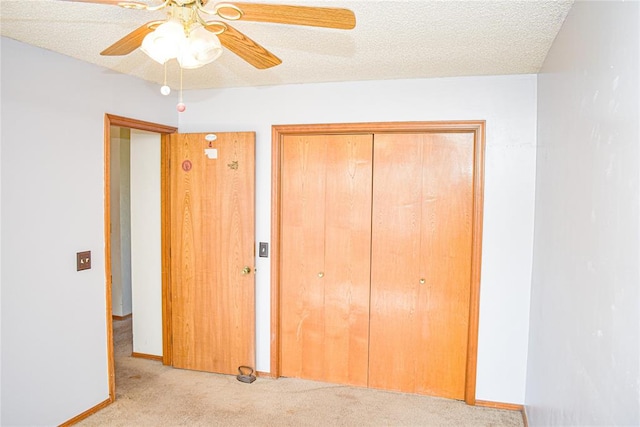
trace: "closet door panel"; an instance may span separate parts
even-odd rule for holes
[[[369,374],[371,387],[464,399],[464,391],[469,308],[473,193],[473,134],[427,133],[423,134],[376,134],[374,149],[374,178],[372,244],[370,360]]]
[[[326,192],[325,173],[327,157],[327,147],[323,144],[300,137],[289,137],[283,142],[282,157],[282,168],[281,261],[281,372],[283,376],[302,377],[306,374],[316,378],[322,370],[321,360],[311,357],[321,350],[323,342],[322,330],[317,326],[323,324],[321,307],[324,303],[324,299],[321,279],[314,273],[319,271],[319,263],[324,253],[324,196]]]
[[[422,229],[423,253],[423,274],[426,280],[427,294],[427,312],[431,314],[423,326],[423,334],[430,337],[427,344],[430,350],[422,365],[425,387],[418,392],[464,400],[469,322],[469,311],[471,284],[474,139],[470,133],[428,134],[426,139],[428,150],[425,154],[423,164],[426,173],[423,182],[424,193]]]
[[[369,297],[371,204],[371,171],[372,135],[343,135],[321,136],[285,136],[282,149],[281,280],[281,373],[286,376],[357,385],[367,385]]]
[[[398,140],[385,135],[376,135],[374,149],[374,179],[372,233],[372,263],[370,369],[369,386],[377,388],[414,391],[416,386],[414,345],[413,341],[418,333],[417,327],[420,321],[417,304],[420,299],[421,289],[417,282],[419,273],[420,251],[421,182],[422,168],[419,160],[422,156],[422,145],[411,140]]]

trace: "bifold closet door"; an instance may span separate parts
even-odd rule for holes
[[[371,225],[372,135],[284,136],[281,148],[281,244],[280,337],[281,341],[280,368],[283,376],[363,386],[367,385]]]
[[[369,387],[432,395],[464,400],[471,275],[474,139],[472,133],[425,133],[421,134],[376,134],[374,143],[371,295]]]

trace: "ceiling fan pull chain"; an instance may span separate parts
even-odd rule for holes
[[[167,65],[168,61],[167,60],[164,64],[164,83],[160,90],[161,94],[166,96],[170,94],[171,90],[169,86],[167,84]]]
[[[178,112],[182,113],[186,110],[186,106],[183,102],[183,69],[184,68],[180,67],[180,87],[179,98],[179,102],[176,107]]]

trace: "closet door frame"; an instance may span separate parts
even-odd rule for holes
[[[473,205],[472,230],[472,249],[468,339],[465,380],[465,402],[469,405],[475,405],[478,332],[480,283],[482,251],[482,237],[484,182],[485,120],[472,121],[410,122],[354,123],[323,124],[272,125],[272,185],[271,204],[272,208],[271,219],[271,328],[270,375],[275,378],[280,377],[280,271],[281,261],[280,257],[281,209],[281,151],[285,136],[371,133],[375,134],[388,133],[474,133]]]

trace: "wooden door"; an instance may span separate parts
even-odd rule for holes
[[[236,375],[239,365],[254,366],[255,352],[254,239],[254,205],[255,133],[216,133],[217,139],[210,144],[205,138],[206,134],[173,134],[170,139],[171,209],[171,303],[173,363],[175,367]],[[215,149],[208,158],[204,150],[210,146]],[[245,267],[252,269],[247,275]]]
[[[295,377],[355,385],[367,385],[370,255],[372,135],[351,135],[305,136],[285,136],[281,149],[281,227],[280,358],[280,371],[283,376]]]
[[[464,400],[471,283],[473,196],[474,133],[417,133],[412,134],[375,134],[374,150],[370,344],[369,386],[376,388],[433,395]]]

